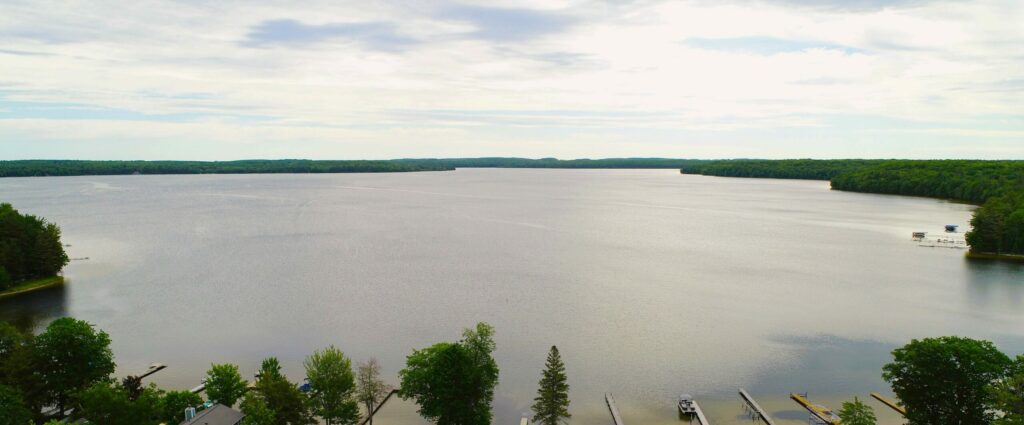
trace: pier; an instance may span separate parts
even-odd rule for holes
[[[699,405],[695,399],[693,403],[695,411],[695,414],[700,425],[710,425],[710,424]]]
[[[616,425],[625,425],[618,410],[615,404],[614,399],[610,393],[606,393],[605,396],[606,404],[607,404],[614,423]]]
[[[807,397],[806,394],[803,395],[795,393],[791,393],[790,397],[803,407],[815,417],[822,422],[829,425],[837,425],[841,424],[840,418],[834,414],[832,410],[820,405],[813,404]]]
[[[768,425],[775,425],[771,418],[767,414],[749,394],[744,389],[740,388],[738,393],[745,403],[746,407],[750,410],[755,417]]]
[[[365,425],[384,405],[388,400],[392,398],[392,396],[398,393],[398,389],[392,389],[385,397],[373,410],[368,416],[359,423],[359,425]]]
[[[873,392],[869,394],[877,400],[882,403],[899,413],[905,417],[907,412],[905,408],[900,405],[895,401],[883,396],[877,392]]]

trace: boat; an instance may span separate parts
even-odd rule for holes
[[[679,396],[678,406],[680,413],[687,414],[696,414],[696,406],[694,400],[692,396],[688,394],[683,394]]]
[[[956,233],[958,228],[958,225],[951,224],[947,224],[946,226],[945,224],[945,231],[948,233]]]
[[[916,241],[919,241],[923,239],[927,236],[927,232],[913,232],[912,235],[912,239]]]

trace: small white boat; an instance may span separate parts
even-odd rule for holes
[[[688,394],[682,394],[679,398],[678,405],[679,411],[684,414],[696,414],[696,408],[693,397]]]

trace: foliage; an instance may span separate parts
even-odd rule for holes
[[[872,408],[865,404],[855,397],[853,402],[844,402],[840,411],[838,414],[843,425],[876,425],[876,418]]]
[[[407,359],[407,367],[400,372],[401,386],[400,395],[406,399],[414,399],[418,404],[420,414],[438,425],[489,425],[492,419],[491,404],[499,373],[497,365],[491,354],[495,348],[493,327],[485,323],[478,323],[475,329],[465,329],[462,340],[456,343],[440,343],[422,350],[415,350]]]
[[[1024,161],[937,160],[726,160],[693,163],[681,168],[681,172],[709,175],[739,177],[763,177],[831,180],[832,189],[860,192],[933,197],[981,204],[971,222],[973,230],[966,235],[973,253],[1024,254]]]
[[[205,391],[209,400],[231,407],[240,399],[245,392],[247,387],[247,383],[240,375],[238,366],[231,364],[213,364],[207,373]]]
[[[0,385],[0,425],[23,425],[31,423],[32,416],[31,412],[26,406],[21,394],[17,389],[4,385]]]
[[[114,385],[105,381],[96,383],[77,395],[79,409],[75,412],[75,416],[86,419],[91,423],[109,425],[154,425],[160,423],[161,414],[160,405],[160,393],[153,387],[144,388],[133,401],[128,390],[122,385]]]
[[[354,397],[356,388],[350,359],[346,357],[342,351],[332,346],[323,350],[314,352],[303,362],[311,389],[310,400],[314,413],[326,421],[327,425],[338,424],[349,425],[357,423],[359,419],[358,405]]]
[[[907,410],[908,425],[921,425],[956,424],[965,425],[990,423],[993,418],[991,407],[994,401],[989,387],[1000,379],[1012,362],[1008,357],[996,349],[991,342],[958,337],[941,337],[912,340],[909,344],[893,351],[894,361],[884,366],[883,378],[888,382]]]
[[[271,357],[263,361],[259,376],[254,388],[246,396],[247,405],[242,407],[271,419],[273,425],[303,425],[311,423],[313,419],[308,410],[305,397],[294,384],[288,381],[281,372],[279,364],[276,358]],[[262,411],[264,407],[270,414]]]
[[[1011,367],[1007,377],[994,384],[992,388],[992,392],[996,409],[1003,413],[1003,416],[994,421],[996,425],[1024,425],[1024,356],[1018,356],[1012,368]]]
[[[367,414],[369,418],[369,425],[373,425],[373,412],[376,407],[391,390],[380,378],[380,366],[376,358],[371,358],[366,362],[360,364],[357,369],[357,392],[356,396],[357,400],[363,403],[366,408]]]
[[[41,376],[46,401],[55,404],[62,413],[73,393],[90,387],[95,383],[105,380],[115,369],[109,335],[102,331],[96,331],[90,323],[70,318],[61,318],[51,323],[44,332],[35,339],[34,362]]]
[[[59,227],[41,218],[31,215],[22,215],[9,204],[0,202],[0,292],[25,281],[53,276],[60,272],[69,261],[60,239],[61,235]]]
[[[192,161],[102,161],[58,160],[28,160],[0,161],[0,177],[63,176],[88,175],[173,174],[238,174],[261,173],[327,173],[433,171],[451,169],[444,166],[393,161],[365,161],[361,160],[343,161],[288,160],[247,160],[214,162]]]
[[[243,425],[273,425],[277,424],[274,412],[270,408],[267,404],[266,400],[259,394],[255,392],[249,392],[245,397],[240,406],[241,410],[245,415],[241,423]]]
[[[159,413],[161,421],[167,424],[178,424],[184,420],[184,413],[187,408],[202,405],[203,401],[199,395],[188,391],[167,391],[160,400],[159,407]]]
[[[543,425],[556,425],[567,422],[571,415],[568,410],[570,404],[569,395],[569,387],[565,370],[565,366],[561,359],[559,351],[556,346],[552,346],[547,357],[546,366],[539,383],[538,394],[532,407],[534,415],[532,420]]]

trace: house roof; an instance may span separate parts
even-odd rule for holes
[[[231,408],[217,403],[216,405],[197,413],[195,417],[189,421],[182,422],[181,425],[237,425],[245,415]]]

